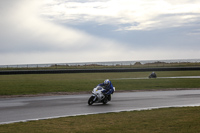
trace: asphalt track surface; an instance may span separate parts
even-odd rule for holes
[[[139,110],[143,110],[159,108],[175,107],[194,106],[200,106],[200,90],[180,90],[178,91],[156,91],[134,92],[129,92],[115,93],[112,97],[112,101],[105,105],[98,103],[91,106],[88,105],[87,102],[91,94],[72,95],[52,96],[28,97],[6,98],[0,98],[0,124],[5,124],[17,122],[24,122],[34,120],[48,119],[55,118],[71,116],[83,115],[103,113],[112,112],[130,111]]]

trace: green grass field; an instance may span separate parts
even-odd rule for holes
[[[122,133],[120,132],[127,133],[200,133],[200,127],[199,125],[200,121],[200,107],[190,107],[186,108],[171,108],[140,111],[123,112],[117,113],[112,113],[93,115],[81,116],[60,118],[54,119],[35,121],[24,122],[2,125],[0,125],[0,132],[3,133],[103,133]]]
[[[178,88],[200,88],[200,79],[196,78],[197,79],[180,79],[182,78],[174,79],[165,78],[159,79],[160,78],[154,79],[119,79],[122,78],[140,78],[147,77],[151,72],[120,72],[116,73],[85,73],[63,74],[41,74],[7,75],[0,75],[0,95],[18,95],[33,94],[37,94],[55,92],[76,92],[91,91],[97,84],[101,83],[105,79],[110,79],[117,90],[152,90]],[[200,76],[200,71],[168,71],[166,72],[155,72],[160,77],[164,77],[185,76]]]

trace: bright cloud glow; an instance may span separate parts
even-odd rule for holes
[[[134,0],[115,0],[101,1],[79,2],[67,2],[67,0],[62,3],[54,1],[49,2],[47,7],[43,11],[43,15],[49,16],[53,16],[54,19],[59,19],[66,22],[77,23],[85,22],[90,21],[96,21],[101,24],[130,24],[137,23],[137,25],[133,25],[128,27],[120,27],[124,30],[148,30],[150,29],[182,26],[189,22],[194,22],[195,18],[199,16],[200,11],[199,4],[200,6],[200,1],[194,1],[191,3],[187,1],[178,2],[174,1],[166,0],[140,0],[142,1]],[[157,18],[162,16],[162,20]]]
[[[115,54],[122,54],[127,50],[118,43],[112,40],[102,38],[93,36],[79,30],[68,27],[63,27],[44,20],[39,17],[35,12],[40,6],[37,2],[33,4],[25,1],[26,7],[17,5],[14,11],[10,11],[10,14],[16,14],[13,16],[6,16],[8,21],[4,21],[1,25],[5,25],[5,31],[1,31],[1,37],[5,39],[1,39],[1,57],[8,57],[10,61],[16,57],[16,55],[23,58],[13,60],[13,63],[16,63],[21,60],[25,62],[30,59],[34,60],[34,62],[37,62],[35,58],[38,58],[38,62],[47,62],[46,60],[52,60],[52,62],[65,61],[69,61],[73,62],[75,60],[80,61],[84,59],[87,60],[91,60],[100,59],[100,57],[104,56],[111,60],[114,55],[112,51],[115,51]],[[102,52],[101,48],[105,48],[104,52]],[[26,9],[30,9],[29,12],[25,11]],[[16,10],[20,12],[15,13]],[[3,61],[9,63],[8,59],[7,61]],[[15,49],[12,48],[15,47]]]

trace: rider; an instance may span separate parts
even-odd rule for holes
[[[156,78],[157,76],[155,72],[152,72],[149,77],[150,78]]]
[[[109,101],[111,100],[111,93],[112,95],[114,91],[113,84],[111,83],[112,82],[108,80],[110,79],[106,79],[104,82],[99,84],[98,86],[102,86],[105,90],[104,90],[101,92],[105,94],[103,95],[106,95]]]

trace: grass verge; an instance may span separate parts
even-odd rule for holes
[[[60,118],[54,119],[35,121],[31,121],[23,123],[24,122],[2,125],[0,125],[0,132],[5,133],[22,133],[26,132],[31,133],[65,133],[69,132],[78,133],[103,133],[101,132],[110,133],[122,133],[120,132],[127,133],[200,133],[200,127],[199,125],[200,121],[200,107],[184,107],[180,108],[171,108],[159,109],[140,111],[123,112],[117,113],[112,113],[93,115],[81,116]]]
[[[24,75],[0,75],[0,95],[18,95],[37,94],[55,92],[76,92],[91,91],[93,87],[100,83],[105,79],[110,79],[117,90],[149,90],[153,89],[153,90],[177,88],[200,88],[200,79],[180,79],[182,78],[176,79],[171,79],[167,78],[161,79],[120,79],[121,78],[136,78],[147,77],[151,72],[127,72],[125,73],[120,72],[116,73],[86,73],[64,74],[36,74],[28,75],[30,74]],[[200,71],[168,71],[166,72],[155,72],[160,77],[164,77],[185,76],[200,76]]]

